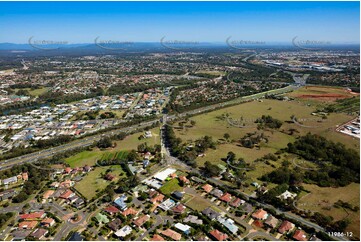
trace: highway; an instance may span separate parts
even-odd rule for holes
[[[145,122],[127,127],[105,132],[101,134],[98,134],[80,139],[72,141],[66,144],[36,152],[24,155],[6,160],[0,161],[0,170],[8,169],[16,165],[37,161],[45,158],[49,158],[57,154],[77,148],[90,146],[96,141],[98,141],[102,136],[113,135],[123,132],[125,133],[129,133],[138,129],[147,127],[152,125],[159,121],[159,118],[154,120]],[[175,119],[182,118],[189,115],[195,115],[210,111],[230,105],[234,105],[250,100],[264,97],[267,94],[278,94],[287,92],[293,90],[298,87],[291,85],[286,87],[272,90],[243,97],[237,98],[233,100],[221,103],[208,106],[178,114],[169,115],[167,121],[170,121]]]

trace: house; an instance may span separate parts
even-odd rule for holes
[[[173,197],[178,200],[182,200],[183,196],[184,196],[182,192],[176,191],[172,193],[172,197]]]
[[[2,181],[3,185],[7,185],[12,184],[17,182],[18,180],[17,176],[12,176],[14,177],[7,178]]]
[[[253,223],[254,226],[261,228],[265,227],[264,226],[263,222],[260,220],[255,220]]]
[[[59,184],[59,187],[69,188],[75,185],[75,182],[70,180],[66,180],[62,182]]]
[[[183,233],[187,235],[189,235],[191,227],[187,225],[185,225],[181,223],[176,223],[174,226],[174,227]]]
[[[232,234],[236,234],[238,230],[238,228],[233,220],[229,218],[226,219],[222,217],[218,217],[218,222],[220,223],[229,230]]]
[[[157,234],[156,233],[150,241],[165,241],[165,239],[159,235]]]
[[[201,225],[203,224],[203,220],[198,218],[199,217],[192,215],[190,215],[184,219],[183,222],[186,223],[191,223]]]
[[[220,200],[225,202],[228,203],[231,201],[231,194],[227,193],[226,193],[219,198]]]
[[[55,220],[52,218],[45,218],[41,221],[41,225],[45,226],[46,227],[53,227],[51,226],[55,225]]]
[[[43,195],[43,199],[47,199],[53,195],[55,191],[53,190],[49,190],[45,191]]]
[[[148,215],[144,215],[133,221],[134,224],[139,227],[144,226],[142,225],[150,219],[150,216]]]
[[[293,240],[294,239],[298,241],[307,241],[307,238],[305,233],[303,232],[305,231],[300,230],[296,230],[293,236]]]
[[[16,191],[12,189],[8,190],[5,191],[1,192],[0,193],[0,201],[3,201],[8,199],[11,198],[16,195]]]
[[[83,171],[87,173],[88,172],[90,172],[92,168],[90,166],[86,165],[83,167]]]
[[[202,215],[203,214],[212,220],[213,220],[219,217],[220,215],[220,214],[209,207],[205,209],[202,211]]]
[[[150,200],[153,204],[157,203],[161,203],[163,200],[165,196],[163,194],[159,194],[157,195]]]
[[[287,200],[288,198],[293,199],[298,195],[296,193],[292,193],[287,190],[286,191],[278,196],[276,197],[282,200]]]
[[[38,240],[43,240],[48,233],[48,230],[41,228],[36,229],[32,234],[31,232],[31,236],[37,239]]]
[[[219,241],[223,241],[227,239],[228,237],[228,235],[221,232],[216,229],[211,231],[210,232],[211,238],[212,236],[215,240]]]
[[[31,230],[35,228],[38,224],[38,221],[22,221],[24,222],[20,222],[18,226],[19,229],[27,229]]]
[[[120,212],[120,210],[114,206],[110,205],[103,210],[105,211],[111,215],[115,214]]]
[[[75,200],[75,201],[72,205],[73,207],[78,208],[82,206],[85,202],[82,198],[79,197],[79,198]]]
[[[266,219],[268,215],[267,212],[262,209],[259,209],[253,213],[252,216],[255,219],[261,220],[265,220]]]
[[[175,241],[177,241],[181,240],[181,234],[178,233],[170,229],[167,229],[163,231],[162,230],[161,234]]]
[[[292,223],[286,220],[284,221],[283,221],[278,230],[279,233],[284,234],[286,231],[287,233],[295,228],[295,225]]]
[[[127,208],[127,204],[125,202],[127,199],[128,198],[124,195],[123,195],[119,197],[114,200],[114,204],[121,210],[123,211]]]
[[[179,176],[179,180],[183,182],[184,184],[188,184],[191,182],[184,176]]]
[[[276,228],[279,222],[279,220],[273,216],[271,215],[269,215],[265,221],[265,224],[272,228],[272,229]]]
[[[122,214],[125,216],[132,215],[136,215],[140,212],[132,208],[127,208],[127,209],[122,212]]]
[[[210,193],[212,190],[213,188],[214,187],[208,184],[206,184],[202,186],[202,188],[205,192]]]
[[[15,230],[11,232],[12,240],[15,241],[21,241],[25,240],[26,237],[30,235],[31,231],[32,230]]]
[[[159,209],[160,208],[165,211],[167,211],[176,205],[175,201],[169,198],[159,205]]]
[[[72,170],[72,168],[68,167],[67,166],[64,170],[65,175],[66,174],[70,174]]]
[[[237,208],[242,204],[245,202],[245,201],[239,198],[234,198],[230,203],[229,205],[233,207]]]
[[[46,215],[47,214],[43,211],[36,211],[38,212],[33,212],[28,214],[24,214],[20,215],[20,219],[25,220],[38,220],[44,218]]]
[[[60,195],[59,198],[66,199],[68,199],[76,195],[74,194],[76,193],[74,193],[70,190],[69,189],[67,190]]]
[[[175,170],[177,169],[168,168],[164,170],[155,174],[153,177],[158,180],[163,182],[166,178],[168,178],[169,175],[177,171]]]
[[[241,208],[244,212],[249,213],[251,213],[253,210],[253,206],[252,205],[248,203],[244,203]]]
[[[179,203],[179,204],[172,208],[172,211],[177,214],[182,214],[185,210],[186,208],[183,204]]]
[[[122,221],[118,218],[116,218],[116,219],[108,223],[107,226],[114,231],[120,230],[118,229],[121,227]]]
[[[214,189],[209,193],[212,195],[218,198],[219,198],[223,195],[223,191],[220,190],[216,188]]]
[[[128,225],[125,226],[119,230],[115,232],[115,235],[118,237],[123,238],[132,233],[132,228]]]

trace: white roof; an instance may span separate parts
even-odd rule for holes
[[[175,170],[177,169],[168,168],[160,172],[155,174],[154,177],[155,178],[159,180],[163,181],[171,174],[177,171]]]
[[[177,223],[173,226],[176,226],[174,227],[178,229],[183,232],[184,232],[190,229],[191,227],[187,225],[185,225],[181,223]]]
[[[117,231],[115,233],[116,236],[120,237],[124,237],[128,235],[132,232],[132,228],[129,226],[127,225]]]

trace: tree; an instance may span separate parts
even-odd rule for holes
[[[102,137],[97,143],[97,147],[100,148],[107,148],[112,146],[112,139],[111,141],[110,137],[106,136],[104,137]]]
[[[195,126],[196,125],[196,121],[192,120],[190,122],[192,126]]]
[[[226,133],[222,136],[227,140],[228,142],[228,140],[230,137],[231,136],[227,133]]]

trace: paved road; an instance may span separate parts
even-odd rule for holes
[[[155,120],[149,121],[123,128],[103,133],[77,140],[55,147],[17,157],[11,159],[0,161],[0,170],[8,169],[15,165],[38,161],[38,160],[51,157],[59,153],[77,148],[90,146],[96,141],[97,141],[104,135],[114,135],[123,132],[128,133],[136,130],[140,128],[144,128],[153,125],[160,120],[156,119]],[[229,105],[233,105],[241,103],[246,101],[264,97],[267,94],[277,94],[287,92],[295,89],[298,87],[290,85],[284,88],[276,89],[239,98],[229,101],[193,110],[179,114],[173,115],[168,115],[168,121],[180,118],[190,115],[194,115],[213,110]]]
[[[129,133],[132,131],[149,126],[159,121],[157,120],[150,121],[144,122],[138,125],[133,125],[125,128],[121,128],[117,130],[110,131],[100,134],[73,141],[63,145],[58,146],[53,148],[45,149],[41,151],[28,154],[14,158],[6,160],[0,162],[0,170],[8,169],[15,165],[31,162],[34,162],[38,160],[51,157],[56,154],[61,153],[68,150],[72,150],[76,148],[83,147],[91,146],[94,142],[99,140],[102,136],[107,135],[114,135],[122,132]]]

